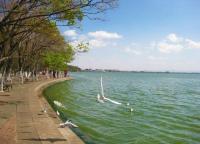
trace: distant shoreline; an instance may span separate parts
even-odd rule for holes
[[[86,70],[74,71],[75,72],[123,72],[138,73],[167,73],[172,74],[170,73],[175,74],[200,74],[200,72],[179,72],[165,71],[132,71],[118,70],[103,70],[99,69],[95,70],[91,69],[84,69]]]

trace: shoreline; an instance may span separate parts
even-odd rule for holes
[[[40,91],[41,101],[43,104],[48,103],[48,104],[52,110],[53,112],[54,110],[55,114],[58,108],[58,106],[55,106],[54,101],[53,102],[51,98],[49,98],[49,95],[45,95],[45,92],[44,91],[50,87],[58,84],[63,82],[65,81],[59,81],[61,82],[52,83],[49,85],[45,85],[45,87],[42,87],[42,91]],[[83,143],[88,144],[94,144],[93,140],[78,127],[79,128],[70,127],[69,129],[77,135],[83,142]],[[62,123],[66,121],[67,119],[68,121],[68,115],[67,115],[60,111],[60,116],[58,116],[58,117],[60,121],[60,123]],[[71,76],[69,80],[73,80],[73,77],[72,79]]]
[[[49,86],[63,81],[73,79],[71,78],[62,78],[60,79],[54,79],[46,80],[35,82],[28,83],[23,85],[16,85],[12,91],[8,94],[0,93],[0,103],[1,101],[0,108],[0,140],[2,143],[9,144],[41,144],[51,143],[60,144],[85,144],[69,127],[61,128],[60,129],[59,125],[62,121],[56,114],[56,113],[42,94],[43,90]],[[47,107],[47,113],[42,112],[43,106]]]
[[[53,116],[54,124],[55,122],[58,126],[61,123],[63,123],[62,119],[56,114],[56,112],[45,97],[43,93],[45,89],[49,87],[50,86],[54,85],[58,83],[70,80],[73,80],[72,76],[67,78],[55,79],[55,80],[45,83],[40,84],[40,85],[35,88],[35,92],[36,92],[39,98],[40,102],[41,105],[45,105],[47,108],[49,112],[50,113],[46,112],[51,116]],[[58,129],[63,136],[67,139],[69,144],[85,144],[79,136],[68,127],[64,127],[66,128],[58,128]]]

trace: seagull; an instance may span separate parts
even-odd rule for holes
[[[42,111],[43,113],[47,113],[47,108],[45,106]]]
[[[104,103],[104,98],[102,96],[101,97],[99,93],[97,96],[97,101],[101,103]]]
[[[77,128],[78,126],[74,124],[69,120],[68,119],[65,123],[61,123],[60,126],[60,127],[64,128],[66,126],[71,126]]]
[[[130,110],[132,113],[134,109],[132,108]]]
[[[60,114],[57,109],[56,113],[59,117],[60,115]]]
[[[131,104],[127,103],[127,107],[128,106]]]
[[[58,125],[62,128],[64,128],[66,126],[65,123],[61,123]]]

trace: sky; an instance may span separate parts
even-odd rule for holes
[[[119,5],[116,9],[107,11],[102,17],[104,21],[97,21],[86,19],[83,20],[79,28],[71,27],[58,27],[65,38],[75,46],[81,42],[85,43],[88,42],[90,50],[85,53],[76,53],[75,60],[71,63],[84,69],[88,68],[95,69],[112,69],[134,71],[163,71],[186,72],[200,72],[200,7],[200,0],[119,0]]]

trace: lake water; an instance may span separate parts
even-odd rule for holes
[[[64,82],[51,86],[44,91],[47,98],[54,108],[59,110],[63,119],[70,119],[79,126],[79,129],[72,129],[75,131],[88,143],[103,144],[196,144],[200,143],[200,74],[186,74],[164,73],[142,73],[120,72],[80,72],[76,73],[70,73],[74,80]],[[102,74],[105,96],[122,103],[122,105],[117,105],[109,102],[101,103],[97,103],[97,94],[100,93],[100,78]],[[65,107],[64,109],[52,104],[54,100],[61,102]],[[134,112],[130,112],[130,108],[134,108]],[[130,103],[129,107],[126,103]]]

